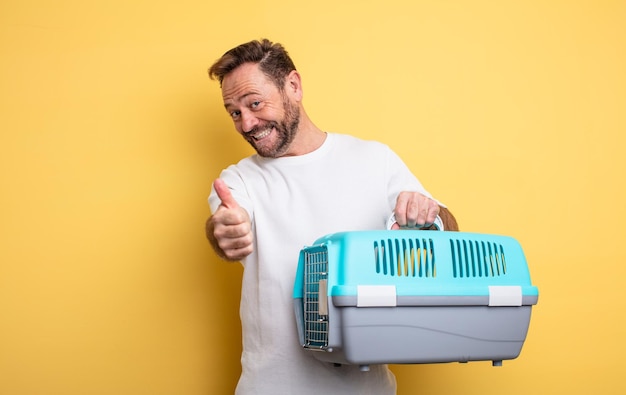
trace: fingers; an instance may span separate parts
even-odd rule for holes
[[[253,243],[252,234],[250,231],[249,223],[238,224],[240,225],[215,227],[215,238],[225,257],[231,260],[239,260],[250,254],[253,250]]]
[[[227,225],[213,214],[206,222],[206,233],[208,239],[218,256],[231,261],[237,261],[241,260],[253,252],[253,237],[250,229],[250,225],[249,221],[233,225]],[[220,208],[217,212],[232,211],[225,208]]]
[[[226,184],[222,179],[219,178],[214,181],[214,188],[218,196],[222,202],[222,205],[228,208],[234,208],[238,207],[238,203],[236,201],[232,196],[230,190]]]
[[[435,220],[439,212],[439,206],[436,201],[416,192],[401,192],[397,199],[396,207],[394,211],[397,223],[400,227],[419,228],[431,225]]]

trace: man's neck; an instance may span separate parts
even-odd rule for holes
[[[314,125],[308,117],[303,113],[301,118],[298,132],[288,151],[284,156],[296,156],[308,154],[320,148],[326,139],[326,133]]]

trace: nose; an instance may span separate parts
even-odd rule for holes
[[[256,126],[259,124],[259,120],[250,111],[245,110],[241,112],[240,120],[241,132],[246,133],[250,131]]]

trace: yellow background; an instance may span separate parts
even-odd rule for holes
[[[267,37],[285,44],[303,75],[306,109],[322,129],[382,140],[397,151],[431,192],[451,207],[465,231],[513,235],[523,244],[540,297],[521,356],[495,369],[488,363],[392,366],[399,380],[399,394],[621,394],[626,392],[623,363],[626,354],[624,314],[626,263],[625,240],[626,6],[624,1],[285,1],[250,1],[4,0],[0,8],[0,394],[7,395],[167,395],[232,394],[239,372],[240,335],[238,312],[241,266],[224,264],[213,255],[202,234],[210,184],[222,168],[250,153],[223,111],[218,84],[208,79],[206,70],[225,50],[250,39]]]

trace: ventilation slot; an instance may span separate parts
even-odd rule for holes
[[[376,272],[385,275],[393,276],[416,277],[436,277],[435,257],[432,239],[388,239],[374,242],[374,251]]]
[[[506,264],[504,250],[502,246],[495,243],[474,241],[462,240],[450,240],[450,244],[452,256],[453,272],[454,277],[492,277],[501,276],[506,274]]]

